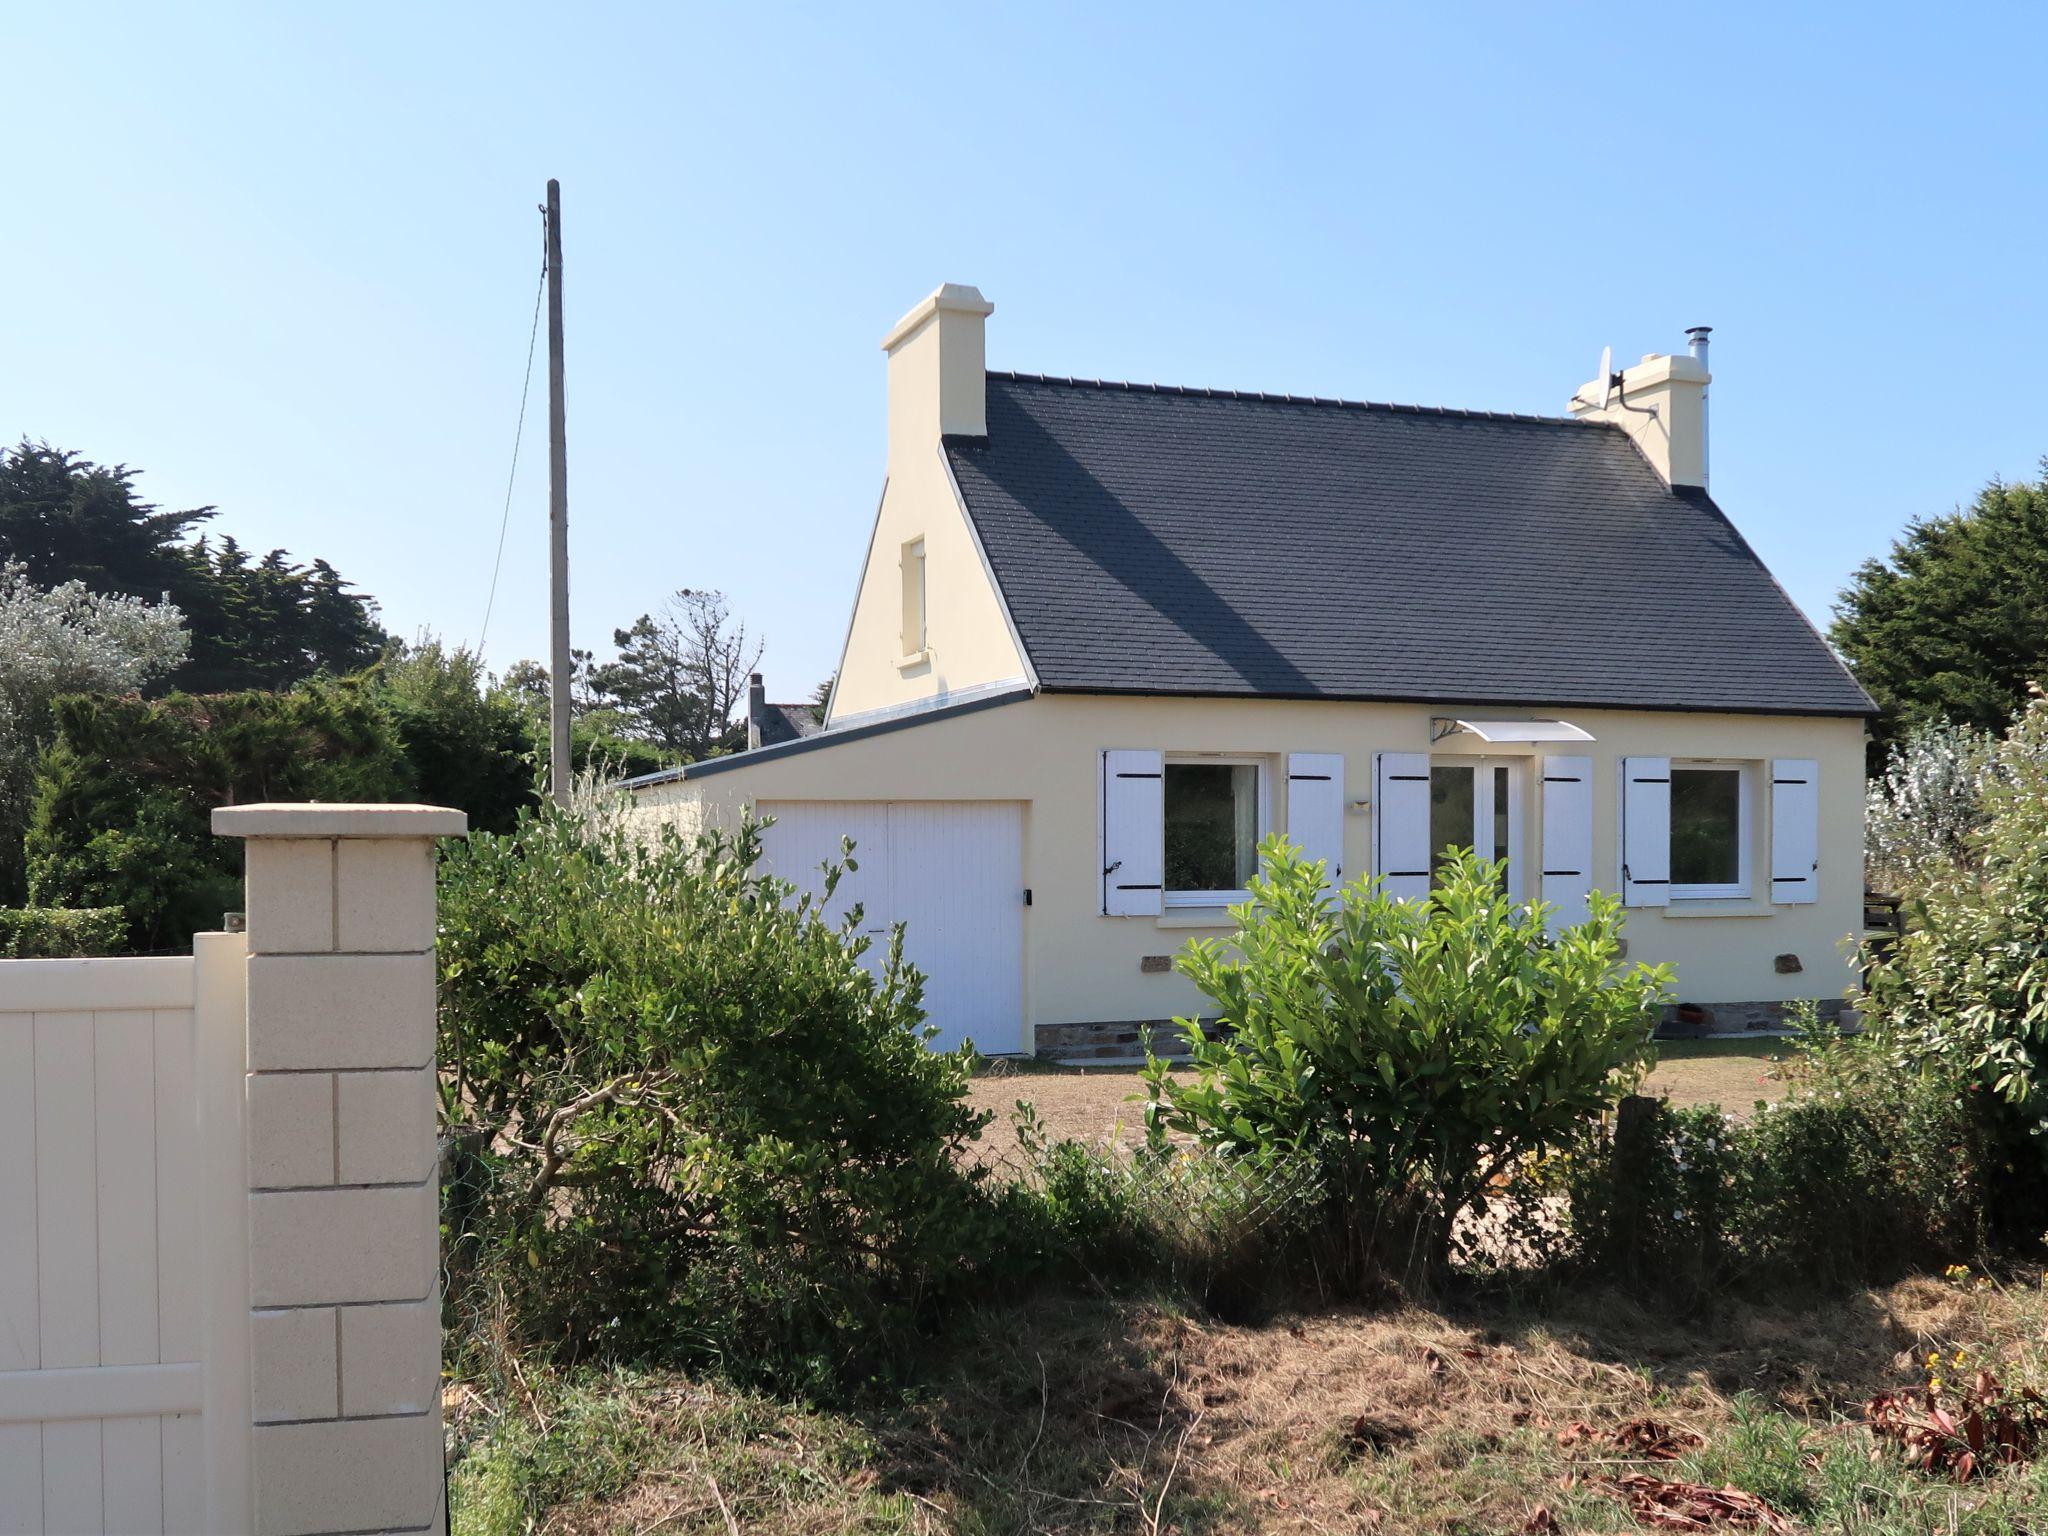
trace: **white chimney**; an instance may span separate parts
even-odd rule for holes
[[[1706,391],[1711,378],[1706,364],[1708,327],[1694,327],[1690,332],[1691,356],[1647,354],[1639,364],[1616,375],[1610,389],[1609,381],[1596,379],[1578,389],[1568,405],[1574,416],[1610,422],[1625,429],[1663,479],[1672,487],[1707,487]]]
[[[1703,385],[1700,393],[1701,445],[1701,483],[1703,487],[1709,484],[1710,457],[1708,388]],[[1712,326],[1694,326],[1687,329],[1690,356],[1710,372],[1708,357]]]
[[[892,464],[907,462],[906,453],[928,458],[940,435],[986,436],[985,320],[995,307],[973,286],[948,283],[938,288],[900,319],[881,343],[888,356],[889,455]]]

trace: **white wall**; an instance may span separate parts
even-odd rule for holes
[[[1042,696],[643,790],[643,814],[729,820],[752,798],[1029,800],[1025,877],[1035,901],[1026,912],[1028,1022],[1045,1024],[1163,1018],[1199,1008],[1200,998],[1178,974],[1144,974],[1142,957],[1171,953],[1196,932],[1228,933],[1221,916],[1171,911],[1156,919],[1100,916],[1097,838],[1098,751],[1114,746],[1269,755],[1274,827],[1286,827],[1284,753],[1311,750],[1345,755],[1346,803],[1371,800],[1374,751],[1430,751],[1431,706],[1278,701]],[[1623,756],[1810,758],[1820,762],[1820,899],[1812,905],[1773,907],[1766,891],[1746,901],[1629,912],[1630,958],[1676,965],[1680,998],[1712,1004],[1838,997],[1854,979],[1842,944],[1861,924],[1863,728],[1859,720],[1566,709],[1553,712],[1594,733],[1592,743],[1562,744],[1558,750],[1594,758],[1594,871],[1601,887],[1617,887],[1618,763]],[[1371,813],[1352,809],[1346,814],[1346,866],[1353,872],[1370,868]],[[1540,848],[1541,828],[1534,786],[1525,782],[1524,847]],[[1752,861],[1768,875],[1768,817],[1752,818]],[[1786,952],[1800,956],[1801,973],[1779,974],[1773,960]]]
[[[959,504],[938,444],[932,441],[892,469],[879,510],[831,706],[831,722],[929,701],[942,701],[1007,682],[1022,684],[1026,670],[965,515]],[[904,657],[901,639],[903,546],[921,538],[925,549],[927,651],[918,657]]]
[[[1028,672],[945,461],[941,439],[946,433],[985,438],[985,321],[993,307],[973,288],[947,284],[912,308],[886,337],[889,403],[886,481],[858,591],[829,715],[830,723],[1022,680]],[[916,539],[924,542],[926,648],[908,655],[903,640],[903,549]]]

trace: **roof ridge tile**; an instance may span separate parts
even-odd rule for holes
[[[1015,383],[1152,394],[1181,398],[1212,399],[1333,408],[1399,414],[1435,415],[1451,418],[1552,426],[1605,427],[1612,424],[1582,418],[1401,402],[1385,402],[1191,385],[1174,385],[990,369],[987,378]]]

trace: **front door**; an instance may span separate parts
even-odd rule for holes
[[[1468,848],[1487,860],[1507,860],[1507,894],[1520,898],[1524,891],[1521,850],[1521,789],[1523,764],[1520,759],[1437,757],[1430,762],[1430,832],[1432,855],[1432,885],[1436,880],[1435,869],[1450,850]]]

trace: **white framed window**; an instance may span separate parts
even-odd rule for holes
[[[902,655],[908,659],[921,659],[928,646],[926,566],[926,550],[924,538],[920,537],[907,542],[902,546],[900,562],[901,580],[901,635]]]
[[[1751,765],[1742,762],[1673,760],[1670,767],[1669,804],[1669,896],[1672,901],[1748,898],[1752,888],[1751,852],[1752,782]]]
[[[1248,900],[1247,886],[1257,866],[1257,844],[1267,825],[1266,763],[1256,757],[1166,756],[1163,769],[1163,900],[1167,907],[1219,907]]]

